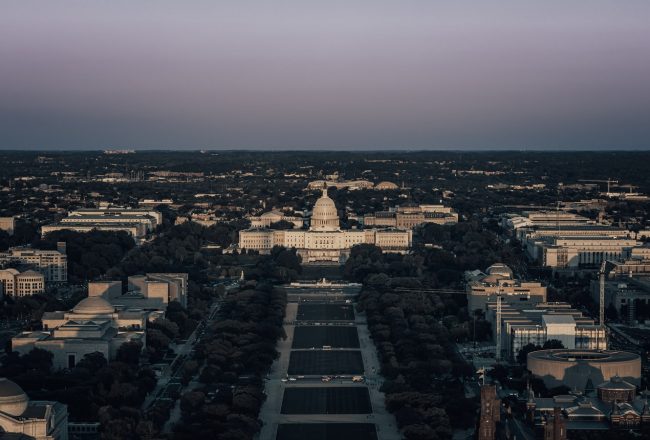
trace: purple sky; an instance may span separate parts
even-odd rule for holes
[[[359,149],[392,148],[608,148],[629,149],[650,148],[650,0],[538,0],[446,1],[424,0],[234,0],[230,1],[104,0],[3,0],[0,9],[0,148],[60,149],[135,148],[258,148],[262,149],[313,148]]]

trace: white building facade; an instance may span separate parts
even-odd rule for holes
[[[5,252],[0,252],[0,264],[16,263],[28,265],[44,275],[46,282],[67,282],[67,257],[66,253],[59,250],[43,250],[26,247],[14,247]]]
[[[363,229],[341,230],[339,226],[339,219],[336,207],[333,200],[327,196],[327,188],[323,188],[323,194],[316,203],[312,215],[309,230],[274,230],[254,228],[240,231],[239,236],[239,247],[243,250],[255,250],[263,253],[268,252],[275,246],[283,246],[287,248],[296,248],[304,263],[317,262],[326,262],[341,263],[347,259],[353,246],[361,244],[370,244],[378,246],[385,252],[405,253],[410,249],[412,242],[412,234],[411,230],[387,229]]]
[[[153,317],[150,313],[140,309],[119,311],[106,300],[100,297],[88,297],[79,302],[72,310],[65,312],[45,312],[42,319],[43,331],[24,332],[12,338],[12,349],[22,354],[29,352],[34,348],[40,348],[49,351],[53,354],[53,369],[64,369],[73,368],[85,355],[100,351],[109,362],[114,359],[120,346],[128,341],[139,341],[144,347],[146,322]],[[162,316],[159,312],[155,317]]]
[[[8,439],[59,440],[68,440],[68,417],[67,406],[58,402],[50,401],[31,401],[25,392],[15,383],[5,378],[0,378],[0,438],[5,438],[5,432]]]

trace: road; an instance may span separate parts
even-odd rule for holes
[[[156,387],[146,398],[142,406],[143,411],[147,409],[159,398],[165,394],[170,383],[177,383],[180,378],[179,374],[187,361],[189,355],[194,348],[196,344],[200,339],[204,330],[210,322],[214,320],[219,310],[221,302],[217,300],[211,307],[208,316],[198,324],[196,328],[184,344],[177,346],[176,355],[174,360],[162,373],[158,380]]]

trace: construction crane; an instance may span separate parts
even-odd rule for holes
[[[633,189],[635,189],[639,187],[635,185],[626,184],[628,185],[617,185],[622,188],[627,188],[629,189],[629,193],[631,194]]]
[[[605,319],[605,290],[606,268],[606,262],[607,261],[603,260],[600,267],[599,276],[599,321],[600,329],[606,334]],[[600,338],[598,338],[598,349],[606,349],[606,335],[605,337],[605,346],[601,348]]]
[[[502,333],[501,329],[502,325],[502,300],[501,291],[500,288],[497,294],[497,299],[496,322],[496,348],[495,359],[498,364],[501,360],[502,350],[502,344],[501,346],[502,338],[501,333]]]
[[[617,180],[608,179],[606,180],[594,180],[580,179],[579,182],[590,182],[603,183],[607,183],[607,195],[611,194],[610,193],[610,187],[612,183],[618,184],[620,182]]]

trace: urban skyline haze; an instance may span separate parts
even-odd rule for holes
[[[398,2],[375,0],[308,2],[294,0],[225,2],[221,1],[62,1],[4,0],[0,22],[0,148],[50,150],[120,148],[147,149],[394,149],[647,149],[650,144],[650,2],[638,0],[619,2],[609,0],[540,2],[500,0],[494,2],[405,0]]]

